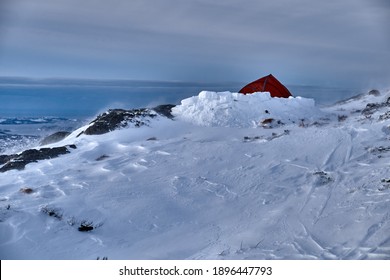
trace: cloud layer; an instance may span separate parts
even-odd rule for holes
[[[108,1],[90,0],[2,0],[0,7],[0,75],[11,76],[99,78],[203,81],[247,81],[272,72],[289,83],[301,83],[334,84],[384,82],[390,77],[390,44],[388,26],[389,5],[383,0],[337,0],[322,1],[300,0],[295,1],[283,0],[270,1],[238,0],[211,1],[201,0],[112,0]]]

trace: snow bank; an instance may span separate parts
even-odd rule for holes
[[[202,91],[198,95],[182,100],[180,104],[172,109],[172,113],[176,118],[199,125],[204,126],[241,127],[251,127],[258,126],[262,120],[271,118],[285,123],[298,122],[302,119],[311,119],[322,115],[322,112],[316,107],[313,99],[299,97],[281,98],[272,98],[268,92],[261,92],[245,95],[239,93]]]

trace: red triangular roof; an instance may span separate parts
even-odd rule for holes
[[[270,75],[261,78],[248,84],[242,88],[239,92],[245,94],[247,94],[257,92],[270,92],[272,98],[273,97],[278,97],[287,98],[292,95],[286,87],[282,84],[271,74],[268,74]]]

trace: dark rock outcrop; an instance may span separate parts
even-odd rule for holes
[[[166,105],[160,105],[151,109],[145,108],[127,110],[121,109],[111,109],[104,113],[100,115],[94,120],[91,122],[89,127],[78,135],[84,134],[89,135],[97,135],[104,134],[117,129],[126,127],[130,125],[136,127],[147,126],[150,122],[150,120],[158,116],[158,115],[172,119],[173,115],[171,114],[171,110],[175,105],[168,104]]]
[[[11,160],[12,159],[12,155],[0,155],[0,165],[4,164]]]
[[[164,105],[160,105],[153,108],[154,111],[159,114],[168,118],[172,119],[175,117],[172,114],[172,108],[176,106],[171,104],[166,104]]]
[[[103,154],[105,155],[102,155],[95,159],[97,161],[101,161],[106,159],[110,157],[110,156]]]
[[[370,95],[379,96],[380,95],[380,91],[376,89],[371,89],[373,90],[370,90],[368,94]]]
[[[369,116],[370,116],[375,112],[382,108],[386,107],[390,107],[390,97],[388,98],[387,98],[386,102],[378,103],[368,103],[364,109],[362,110],[362,114],[368,117]]]
[[[121,109],[111,109],[104,113],[100,115],[94,120],[90,124],[90,125],[86,130],[81,133],[88,135],[98,135],[107,133],[116,129],[125,127],[131,124],[136,127],[140,127],[148,124],[151,119],[156,117],[157,115],[155,112],[149,109],[142,108],[140,109],[127,110]]]
[[[55,143],[60,141],[67,137],[69,134],[70,136],[70,132],[64,131],[59,131],[44,138],[40,143],[40,145],[45,145]]]
[[[27,164],[41,160],[56,158],[57,157],[64,154],[70,153],[69,148],[76,149],[76,145],[69,145],[67,146],[50,148],[32,149],[26,150],[19,154],[7,155],[0,155],[0,164],[5,164],[0,168],[0,172],[4,172],[15,169],[20,170],[24,169]]]
[[[388,111],[383,114],[379,116],[379,121],[382,121],[390,119],[390,111]]]

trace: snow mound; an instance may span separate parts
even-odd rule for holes
[[[241,127],[257,127],[264,119],[272,119],[279,120],[284,123],[298,122],[303,119],[314,119],[324,114],[316,107],[313,99],[299,97],[279,98],[272,98],[268,92],[260,92],[246,95],[239,93],[202,91],[198,95],[182,100],[180,105],[172,108],[172,114],[178,119],[199,125],[204,126]]]

